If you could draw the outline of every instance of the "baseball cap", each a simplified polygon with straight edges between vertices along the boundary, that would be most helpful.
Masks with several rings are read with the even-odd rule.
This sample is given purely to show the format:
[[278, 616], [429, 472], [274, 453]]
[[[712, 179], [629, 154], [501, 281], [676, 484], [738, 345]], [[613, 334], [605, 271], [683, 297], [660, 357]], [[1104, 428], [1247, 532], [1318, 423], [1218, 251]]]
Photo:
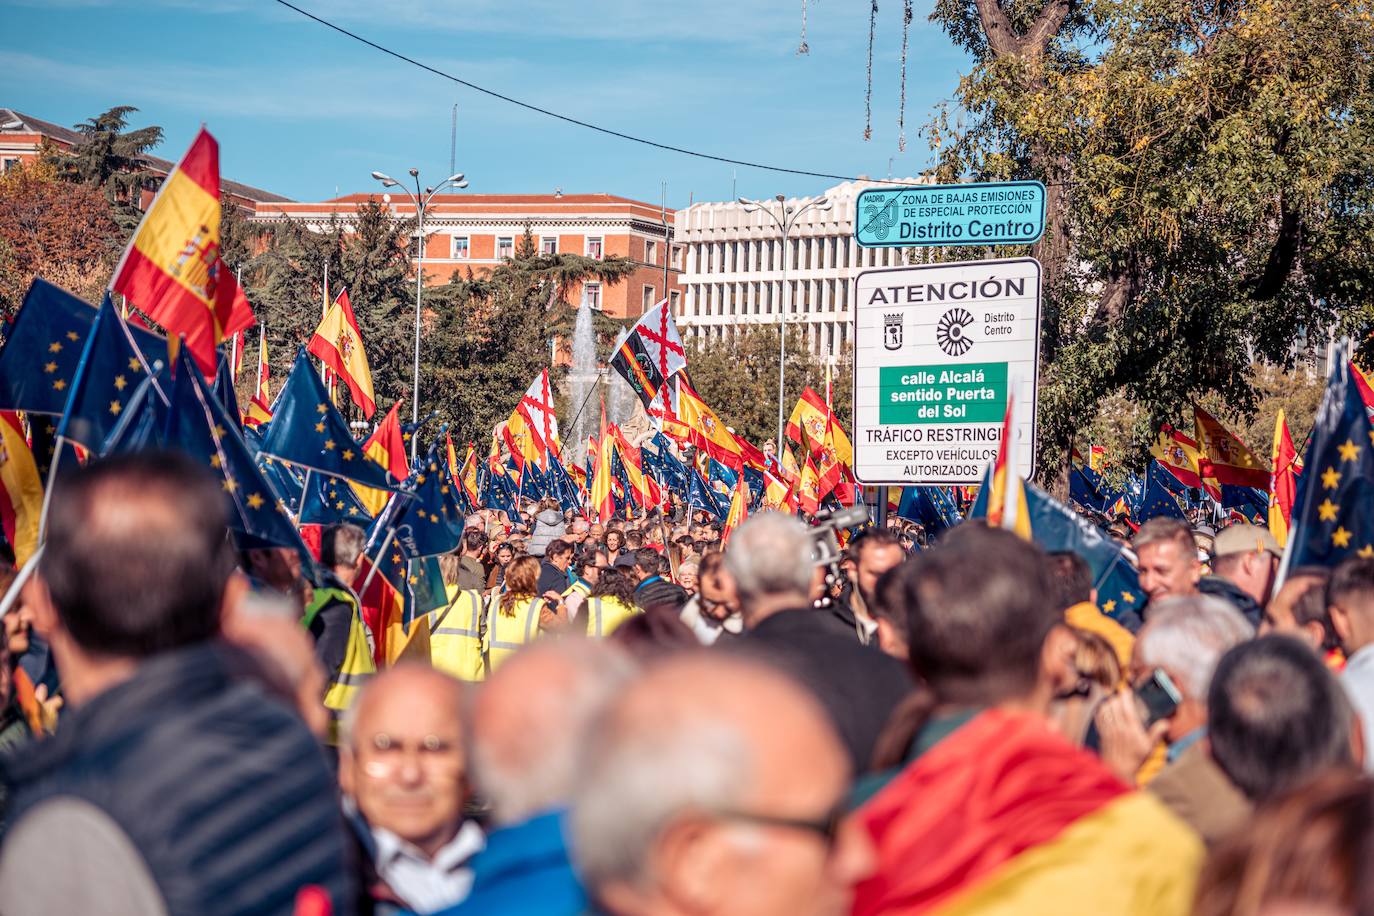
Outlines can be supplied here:
[[1282, 550], [1274, 537], [1267, 528], [1245, 523], [1237, 523], [1226, 528], [1216, 535], [1213, 546], [1213, 556], [1217, 558], [1226, 556], [1243, 554], [1251, 551], [1260, 552], [1267, 551], [1276, 556], [1282, 556]]

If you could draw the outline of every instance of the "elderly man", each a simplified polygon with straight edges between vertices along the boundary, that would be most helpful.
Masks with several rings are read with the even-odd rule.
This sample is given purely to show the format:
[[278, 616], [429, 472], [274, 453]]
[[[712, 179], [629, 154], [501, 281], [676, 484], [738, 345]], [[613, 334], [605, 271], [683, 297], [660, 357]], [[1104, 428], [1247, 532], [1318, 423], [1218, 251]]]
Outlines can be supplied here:
[[372, 678], [344, 719], [341, 733], [339, 780], [362, 847], [362, 909], [383, 913], [406, 909], [427, 912], [457, 903], [467, 895], [473, 881], [468, 862], [485, 844], [482, 830], [463, 815], [468, 796], [467, 755], [461, 723], [465, 686], [455, 678], [427, 666], [403, 663]]
[[237, 676], [233, 651], [219, 641], [222, 614], [238, 604], [242, 588], [227, 541], [226, 501], [221, 487], [200, 465], [177, 453], [141, 453], [97, 461], [66, 477], [52, 497], [44, 552], [23, 599], [61, 670], [67, 706], [55, 737], [25, 746], [21, 755], [4, 759], [0, 772], [8, 789], [7, 830], [0, 853], [0, 913], [89, 914], [289, 913], [299, 888], [316, 884], [326, 891], [336, 912], [352, 911], [345, 842], [332, 780], [317, 743], [295, 712], [268, 696], [255, 682]]
[[1161, 516], [1146, 521], [1135, 535], [1132, 546], [1137, 556], [1140, 584], [1151, 603], [1170, 597], [1197, 594], [1202, 568], [1190, 528], [1182, 520]]
[[701, 557], [698, 572], [698, 592], [683, 607], [681, 618], [703, 645], [714, 645], [723, 638], [728, 641], [743, 633], [743, 622], [740, 615], [739, 600], [733, 580], [724, 567], [724, 553], [712, 550]]
[[1154, 723], [1142, 723], [1135, 694], [1125, 690], [1102, 704], [1094, 718], [1100, 732], [1102, 758], [1124, 781], [1133, 782], [1155, 745], [1161, 740], [1167, 743], [1166, 766], [1149, 784], [1150, 791], [1209, 842], [1217, 841], [1247, 817], [1248, 806], [1213, 762], [1206, 749], [1209, 689], [1216, 664], [1228, 650], [1254, 637], [1254, 629], [1230, 603], [1211, 596], [1197, 595], [1163, 600], [1152, 607], [1148, 621], [1137, 636], [1129, 680], [1139, 689], [1162, 674], [1180, 696], [1176, 706]]
[[616, 647], [602, 641], [570, 640], [534, 644], [511, 657], [478, 692], [471, 709], [473, 777], [477, 789], [490, 806], [492, 830], [485, 849], [473, 862], [475, 879], [470, 897], [443, 916], [539, 913], [543, 916], [572, 916], [586, 911], [587, 897], [570, 863], [566, 833], [566, 813], [592, 721], [629, 683], [634, 667]]
[[738, 642], [741, 648], [778, 665], [811, 689], [829, 714], [848, 752], [854, 773], [866, 772], [878, 737], [895, 707], [911, 691], [912, 683], [902, 663], [875, 647], [861, 645], [834, 617], [810, 606], [819, 580], [810, 534], [803, 524], [789, 515], [768, 511], [752, 517], [734, 532], [725, 555], [725, 568], [735, 582], [747, 634]]
[[590, 752], [572, 808], [574, 852], [583, 875], [602, 909], [617, 916], [680, 914], [748, 916], [801, 916], [847, 913], [851, 886], [872, 870], [870, 849], [850, 830], [836, 830], [850, 775], [845, 753], [817, 703], [786, 677], [744, 657], [716, 654], [679, 656], [652, 669], [620, 695], [589, 740]]

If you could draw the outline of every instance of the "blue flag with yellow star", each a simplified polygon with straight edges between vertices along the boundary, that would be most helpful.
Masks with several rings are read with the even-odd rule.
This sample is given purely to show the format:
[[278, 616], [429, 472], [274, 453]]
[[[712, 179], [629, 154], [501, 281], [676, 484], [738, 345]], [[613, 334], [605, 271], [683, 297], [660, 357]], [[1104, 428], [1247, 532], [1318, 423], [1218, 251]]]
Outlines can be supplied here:
[[[327, 525], [347, 522], [367, 529], [373, 519], [357, 497], [352, 487], [338, 478], [320, 474], [311, 474], [308, 481], [298, 487], [298, 491], [303, 491], [303, 502], [299, 511], [298, 525], [310, 524]], [[273, 467], [280, 469], [286, 468], [279, 462], [274, 462]]]
[[399, 485], [388, 471], [367, 456], [353, 438], [346, 420], [333, 405], [303, 346], [275, 403], [272, 423], [262, 445], [262, 452], [315, 472], [344, 478], [375, 489], [395, 490]]
[[1374, 431], [1350, 372], [1348, 359], [1335, 359], [1309, 442], [1290, 528], [1286, 569], [1304, 565], [1334, 566], [1350, 555], [1374, 556]]
[[1183, 519], [1187, 518], [1173, 494], [1165, 485], [1161, 478], [1164, 473], [1158, 466], [1158, 462], [1152, 462], [1147, 472], [1145, 488], [1139, 504], [1133, 513], [1135, 520], [1141, 524], [1152, 518], [1162, 516]]
[[250, 426], [241, 428], [242, 436], [250, 452], [254, 455], [255, 465], [286, 505], [289, 513], [294, 516], [299, 513], [304, 484], [304, 474], [288, 464], [262, 452], [262, 427], [255, 428]]
[[694, 509], [701, 509], [709, 512], [722, 522], [728, 514], [728, 504], [723, 510], [721, 505], [699, 471], [693, 468], [689, 470], [686, 501], [689, 508]]
[[233, 419], [236, 426], [242, 427], [241, 419], [242, 415], [237, 400], [235, 389], [228, 343], [218, 348], [216, 374], [213, 385], [213, 391], [224, 409], [225, 415]]
[[549, 469], [545, 476], [546, 488], [550, 497], [557, 499], [562, 511], [571, 511], [581, 514], [582, 510], [576, 486], [558, 456], [551, 452], [548, 457]]
[[419, 558], [447, 553], [458, 547], [465, 527], [465, 514], [458, 500], [458, 488], [448, 471], [442, 436], [430, 448], [406, 483], [412, 485], [411, 498], [398, 514], [396, 525], [396, 539], [402, 542], [411, 556]]
[[1099, 604], [1103, 612], [1133, 631], [1140, 626], [1139, 612], [1145, 605], [1146, 596], [1139, 584], [1138, 575], [1121, 547], [1096, 526], [1028, 481], [1025, 485], [1026, 504], [1033, 539], [1049, 552], [1066, 551], [1076, 553], [1086, 561], [1091, 570]]
[[144, 360], [155, 370], [168, 364], [166, 341], [145, 331], [127, 326], [107, 294], [91, 325], [68, 395], [58, 433], [59, 437], [77, 442], [91, 450], [98, 450], [117, 423], [134, 390], [145, 377]]
[[98, 312], [89, 303], [42, 279], [34, 279], [6, 335], [4, 348], [0, 352], [0, 409], [59, 415], [63, 413], [88, 332]]
[[521, 499], [538, 502], [547, 495], [547, 486], [544, 473], [539, 470], [536, 461], [526, 461], [522, 469], [517, 469], [512, 466], [510, 472], [519, 481], [519, 492]]
[[513, 521], [518, 517], [516, 485], [502, 469], [493, 470], [483, 461], [479, 469], [479, 494], [483, 507], [506, 512]]

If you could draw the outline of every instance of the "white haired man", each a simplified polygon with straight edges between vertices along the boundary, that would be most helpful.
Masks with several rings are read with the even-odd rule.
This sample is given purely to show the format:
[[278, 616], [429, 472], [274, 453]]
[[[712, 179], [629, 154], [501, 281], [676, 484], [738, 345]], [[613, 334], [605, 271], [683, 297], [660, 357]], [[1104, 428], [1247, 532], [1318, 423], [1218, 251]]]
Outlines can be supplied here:
[[1175, 686], [1180, 699], [1173, 711], [1147, 727], [1141, 720], [1136, 696], [1126, 689], [1102, 704], [1096, 715], [1104, 762], [1130, 784], [1153, 749], [1161, 739], [1167, 744], [1167, 764], [1149, 784], [1149, 790], [1209, 842], [1217, 840], [1249, 815], [1249, 805], [1216, 765], [1207, 750], [1208, 696], [1215, 667], [1228, 650], [1255, 637], [1254, 629], [1231, 603], [1213, 596], [1197, 595], [1165, 599], [1151, 605], [1148, 621], [1136, 637], [1129, 679], [1138, 688], [1154, 679], [1158, 670]]
[[848, 912], [853, 885], [873, 870], [872, 849], [855, 830], [837, 828], [851, 777], [846, 755], [819, 705], [796, 684], [770, 666], [734, 654], [704, 651], [677, 656], [648, 671], [610, 707], [589, 741], [590, 752], [572, 806], [574, 855], [599, 908], [616, 916], [675, 914], [750, 916], [821, 916]]
[[867, 771], [877, 739], [895, 707], [911, 691], [911, 679], [903, 663], [872, 646], [860, 645], [853, 630], [832, 615], [811, 606], [822, 585], [809, 532], [801, 522], [788, 515], [769, 511], [752, 517], [733, 533], [725, 555], [725, 566], [735, 585], [746, 631], [738, 646], [790, 673], [811, 690], [825, 708], [850, 755], [853, 771], [860, 774]]

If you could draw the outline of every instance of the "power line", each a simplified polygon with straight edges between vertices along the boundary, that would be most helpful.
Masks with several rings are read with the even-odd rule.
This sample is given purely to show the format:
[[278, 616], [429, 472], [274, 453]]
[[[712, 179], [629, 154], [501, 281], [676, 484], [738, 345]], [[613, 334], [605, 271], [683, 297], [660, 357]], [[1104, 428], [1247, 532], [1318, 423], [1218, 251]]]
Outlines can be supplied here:
[[299, 7], [286, 0], [274, 1], [317, 23], [382, 53], [482, 94], [536, 113], [616, 138], [675, 153], [718, 162], [788, 174], [845, 181], [865, 180], [897, 187], [909, 187], [909, 183], [887, 179], [868, 179], [778, 166], [710, 154], [662, 143], [601, 126], [525, 102], [473, 83], [395, 51]]

